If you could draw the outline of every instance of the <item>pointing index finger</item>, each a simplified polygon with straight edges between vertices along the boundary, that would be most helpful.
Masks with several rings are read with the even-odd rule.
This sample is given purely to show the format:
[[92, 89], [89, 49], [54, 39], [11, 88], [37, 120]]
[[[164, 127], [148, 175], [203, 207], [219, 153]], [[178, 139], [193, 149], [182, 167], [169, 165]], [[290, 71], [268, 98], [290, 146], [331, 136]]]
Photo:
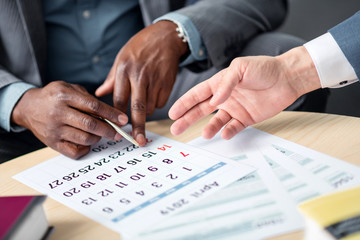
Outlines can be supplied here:
[[132, 87], [131, 108], [131, 114], [133, 131], [133, 135], [135, 139], [139, 144], [140, 146], [144, 146], [146, 142], [145, 135], [146, 110], [146, 90], [144, 87], [138, 86], [133, 88]]

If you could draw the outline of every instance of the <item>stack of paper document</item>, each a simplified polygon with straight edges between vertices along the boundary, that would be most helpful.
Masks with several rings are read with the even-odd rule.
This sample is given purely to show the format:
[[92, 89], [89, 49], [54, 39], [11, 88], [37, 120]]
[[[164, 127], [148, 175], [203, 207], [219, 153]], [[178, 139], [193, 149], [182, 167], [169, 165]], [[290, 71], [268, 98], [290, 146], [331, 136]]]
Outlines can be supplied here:
[[330, 194], [307, 201], [304, 203], [300, 204], [299, 208], [301, 212], [305, 217], [305, 222], [306, 226], [305, 233], [305, 240], [310, 240], [314, 239], [321, 240], [347, 239], [352, 240], [360, 239], [360, 187], [346, 190]]
[[360, 168], [345, 162], [294, 143], [249, 127], [229, 141], [222, 140], [218, 134], [211, 141], [199, 138], [188, 144], [231, 158], [239, 162], [254, 166], [258, 170], [246, 176], [222, 190], [162, 223], [141, 235], [141, 239], [169, 239], [172, 235], [171, 239], [264, 239], [281, 234], [304, 229], [304, 220], [296, 210], [297, 204], [321, 195], [360, 184]]
[[[218, 135], [210, 141], [199, 138], [188, 144], [184, 144], [147, 131], [147, 146], [140, 148], [126, 141], [111, 141], [103, 139], [91, 148], [91, 152], [80, 160], [75, 161], [61, 155], [42, 163], [14, 176], [18, 180], [119, 233], [123, 239], [211, 239], [264, 239], [281, 234], [303, 229], [304, 221], [297, 209], [298, 204], [321, 195], [360, 184], [360, 168], [350, 164], [291, 142], [249, 127], [229, 141], [222, 140]], [[130, 132], [132, 126], [126, 126], [123, 130]]]
[[[109, 228], [120, 233], [122, 239], [131, 239], [143, 231], [150, 228], [174, 214], [188, 208], [237, 180], [255, 171], [255, 168], [245, 164], [239, 163], [213, 153], [148, 132], [146, 136], [148, 142], [145, 147], [140, 147], [122, 139], [118, 141], [103, 139], [98, 143], [92, 146], [90, 153], [79, 160], [74, 160], [61, 155], [41, 163], [14, 176], [18, 180], [24, 183]], [[129, 133], [132, 126], [128, 126], [123, 129]]]

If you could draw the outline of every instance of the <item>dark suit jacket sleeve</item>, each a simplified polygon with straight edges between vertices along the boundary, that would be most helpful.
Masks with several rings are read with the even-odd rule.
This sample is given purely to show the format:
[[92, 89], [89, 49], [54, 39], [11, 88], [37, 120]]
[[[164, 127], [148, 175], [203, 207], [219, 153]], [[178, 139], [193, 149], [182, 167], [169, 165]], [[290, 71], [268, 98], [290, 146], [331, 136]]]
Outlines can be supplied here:
[[332, 35], [344, 54], [347, 59], [354, 69], [357, 76], [360, 80], [360, 11], [356, 13], [356, 14], [329, 30], [330, 34]]
[[252, 38], [258, 34], [276, 29], [284, 21], [287, 10], [287, 0], [204, 0], [176, 11], [190, 18], [199, 31], [205, 46], [208, 52], [208, 60], [205, 66], [208, 67], [213, 66], [222, 67], [230, 62], [233, 58], [238, 57], [245, 44]]

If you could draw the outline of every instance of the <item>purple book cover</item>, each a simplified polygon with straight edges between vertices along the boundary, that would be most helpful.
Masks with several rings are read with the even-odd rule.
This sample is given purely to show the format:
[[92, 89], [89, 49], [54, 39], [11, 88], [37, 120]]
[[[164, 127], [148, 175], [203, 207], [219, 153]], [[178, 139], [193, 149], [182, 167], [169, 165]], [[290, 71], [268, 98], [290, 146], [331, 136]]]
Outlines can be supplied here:
[[17, 224], [23, 220], [26, 220], [26, 217], [32, 208], [38, 204], [40, 204], [45, 200], [45, 196], [4, 196], [0, 198], [0, 239], [2, 239], [12, 231], [16, 229]]

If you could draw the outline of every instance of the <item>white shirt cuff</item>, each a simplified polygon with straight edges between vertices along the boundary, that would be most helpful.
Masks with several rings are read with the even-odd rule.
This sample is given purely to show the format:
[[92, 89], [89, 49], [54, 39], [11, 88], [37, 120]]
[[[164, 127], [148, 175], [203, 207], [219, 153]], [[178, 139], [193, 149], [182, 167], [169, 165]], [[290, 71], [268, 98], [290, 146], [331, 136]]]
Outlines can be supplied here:
[[341, 50], [339, 46], [335, 40], [330, 33], [326, 33], [304, 44], [304, 46], [309, 53], [314, 63], [323, 88], [329, 87], [330, 88], [336, 88], [345, 86], [353, 83], [358, 81], [358, 79], [353, 68]]
[[189, 17], [183, 15], [175, 12], [171, 12], [154, 20], [154, 24], [155, 23], [162, 20], [168, 20], [173, 22], [183, 29], [184, 33], [188, 40], [188, 43], [191, 54], [183, 61], [180, 64], [181, 67], [185, 66], [196, 61], [199, 61], [207, 59], [207, 52], [199, 32]]

